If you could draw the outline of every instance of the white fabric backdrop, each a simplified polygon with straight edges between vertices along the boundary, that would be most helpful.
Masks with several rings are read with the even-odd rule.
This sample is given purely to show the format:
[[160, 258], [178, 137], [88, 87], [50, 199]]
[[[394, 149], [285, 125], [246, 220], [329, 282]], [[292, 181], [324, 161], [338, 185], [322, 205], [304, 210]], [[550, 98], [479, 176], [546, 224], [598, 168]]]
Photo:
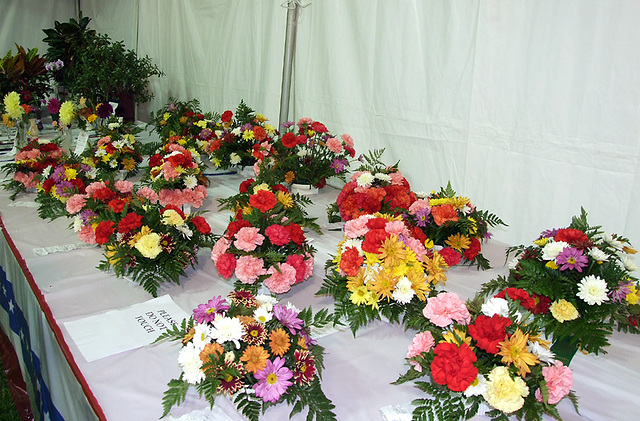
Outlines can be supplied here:
[[[312, 0], [300, 19], [290, 118], [310, 117], [324, 122], [332, 131], [352, 133], [359, 152], [386, 147], [385, 162], [401, 161], [401, 168], [416, 190], [435, 190], [450, 180], [459, 194], [468, 195], [479, 208], [494, 211], [511, 226], [495, 236], [508, 243], [529, 243], [542, 229], [564, 226], [584, 205], [593, 222], [625, 235], [640, 246], [640, 225], [635, 211], [640, 205], [640, 72], [640, 2], [632, 0], [570, 1], [530, 0], [516, 2], [492, 1], [406, 0], [394, 2], [379, 0]], [[111, 1], [81, 0], [82, 11], [93, 18], [92, 27], [154, 58], [167, 76], [151, 81], [157, 99], [139, 108], [139, 119], [163, 105], [170, 96], [200, 99], [203, 110], [222, 111], [234, 108], [241, 99], [277, 123], [286, 17], [281, 0], [115, 0]], [[0, 34], [0, 46], [10, 47], [15, 37], [39, 43], [43, 34], [37, 29], [25, 31], [24, 18], [35, 26], [54, 15], [43, 13], [41, 18], [26, 17], [22, 1], [8, 0], [11, 18], [5, 18]], [[63, 20], [60, 9], [73, 10], [73, 1], [30, 2], [43, 5], [36, 10], [56, 11], [55, 19]]]

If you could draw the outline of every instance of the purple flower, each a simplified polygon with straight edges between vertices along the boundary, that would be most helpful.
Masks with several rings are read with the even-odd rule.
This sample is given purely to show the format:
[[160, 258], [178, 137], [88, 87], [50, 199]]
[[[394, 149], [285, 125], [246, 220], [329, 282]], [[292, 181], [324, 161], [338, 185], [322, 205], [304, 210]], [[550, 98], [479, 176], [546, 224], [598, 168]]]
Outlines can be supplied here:
[[50, 114], [57, 114], [59, 111], [61, 105], [60, 101], [56, 98], [52, 98], [48, 101], [47, 106], [47, 108]]
[[229, 310], [230, 306], [222, 296], [218, 296], [211, 299], [205, 304], [200, 304], [197, 308], [193, 310], [193, 315], [195, 320], [199, 323], [212, 322], [215, 318], [216, 315], [221, 314]]
[[415, 217], [416, 225], [420, 227], [425, 227], [426, 225], [429, 221], [430, 212], [430, 208], [426, 207], [421, 209], [416, 212]]
[[627, 295], [631, 292], [630, 286], [634, 285], [630, 282], [626, 282], [621, 284], [615, 289], [608, 294], [613, 302], [621, 302], [625, 300]]
[[212, 135], [213, 135], [213, 131], [211, 129], [207, 128], [206, 128], [202, 130], [198, 136], [199, 138], [203, 140], [206, 139]]
[[86, 209], [82, 211], [81, 211], [80, 215], [84, 224], [86, 224], [92, 221], [97, 215], [96, 213], [91, 210], [87, 209]]
[[335, 173], [338, 174], [344, 171], [345, 166], [349, 163], [348, 162], [347, 160], [335, 158], [336, 159], [333, 159], [330, 165], [330, 167], [334, 169]]
[[51, 177], [56, 183], [61, 181], [65, 179], [65, 167], [61, 165], [56, 167], [51, 176]]
[[281, 124], [281, 127], [285, 129], [292, 127], [295, 123], [291, 121], [289, 121]]
[[293, 383], [288, 380], [294, 376], [290, 369], [284, 366], [285, 360], [277, 356], [273, 361], [267, 360], [265, 368], [256, 372], [254, 377], [259, 381], [253, 387], [257, 396], [262, 398], [266, 402], [270, 401], [274, 403], [278, 401], [281, 397]]
[[567, 270], [571, 270], [575, 269], [579, 272], [582, 272], [582, 268], [588, 266], [588, 260], [587, 256], [584, 256], [582, 251], [578, 249], [571, 247], [565, 247], [562, 252], [557, 255], [556, 259], [556, 263], [560, 268], [561, 271]]
[[56, 184], [55, 189], [56, 187], [56, 193], [58, 196], [65, 197], [69, 197], [73, 194], [75, 194], [75, 185], [69, 181], [63, 180]]
[[275, 318], [281, 322], [283, 326], [287, 328], [291, 332], [292, 336], [296, 334], [297, 330], [302, 329], [303, 321], [297, 317], [299, 312], [281, 305], [275, 305], [273, 308], [273, 313]]
[[168, 107], [167, 110], [170, 112], [172, 112], [176, 110], [176, 108], [175, 104], [171, 103]]
[[113, 113], [113, 109], [110, 103], [107, 102], [99, 104], [96, 110], [97, 112], [97, 116], [103, 119], [107, 118]]
[[547, 238], [556, 237], [554, 236], [558, 233], [559, 229], [554, 228], [552, 229], [543, 231], [540, 235], [540, 238]]

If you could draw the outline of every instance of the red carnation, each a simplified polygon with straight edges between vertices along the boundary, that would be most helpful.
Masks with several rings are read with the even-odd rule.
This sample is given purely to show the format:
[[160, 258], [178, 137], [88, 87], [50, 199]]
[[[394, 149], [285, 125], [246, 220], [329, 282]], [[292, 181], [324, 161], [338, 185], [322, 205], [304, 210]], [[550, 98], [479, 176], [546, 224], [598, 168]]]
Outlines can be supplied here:
[[127, 233], [131, 231], [140, 227], [142, 223], [143, 216], [135, 213], [128, 213], [118, 224], [118, 232], [123, 233]]
[[149, 166], [150, 168], [157, 167], [161, 165], [162, 165], [163, 159], [161, 155], [159, 154], [153, 154], [149, 159]]
[[291, 239], [289, 233], [287, 229], [281, 225], [277, 224], [273, 224], [265, 229], [265, 233], [268, 237], [271, 243], [277, 246], [281, 246], [285, 245], [289, 243]]
[[114, 225], [115, 225], [113, 221], [101, 221], [96, 228], [95, 232], [96, 238], [96, 242], [101, 245], [105, 244], [109, 241], [110, 237], [114, 232]]
[[302, 245], [302, 244], [306, 239], [306, 238], [302, 229], [298, 224], [293, 223], [288, 225], [287, 224], [286, 229], [288, 230], [291, 241], [298, 245]]
[[43, 184], [43, 190], [48, 193], [50, 192], [52, 187], [55, 185], [55, 181], [51, 178], [49, 178], [45, 180]]
[[567, 243], [575, 245], [575, 244], [582, 243], [588, 241], [588, 236], [582, 231], [577, 229], [569, 228], [564, 229], [559, 229], [555, 236], [555, 241], [563, 241]]
[[447, 247], [437, 251], [443, 258], [446, 262], [447, 266], [452, 267], [460, 263], [462, 257], [459, 252], [454, 249]]
[[218, 272], [223, 278], [228, 279], [232, 276], [236, 267], [236, 259], [234, 255], [230, 253], [221, 254], [215, 264], [216, 268]]
[[320, 189], [321, 188], [325, 187], [327, 183], [326, 178], [321, 178], [315, 185], [315, 187]]
[[531, 294], [535, 304], [530, 311], [534, 314], [548, 313], [551, 304], [551, 300], [547, 296], [535, 294]]
[[362, 245], [362, 249], [367, 252], [374, 253], [378, 253], [381, 246], [385, 239], [386, 239], [391, 235], [383, 229], [372, 229], [366, 233], [364, 241]]
[[289, 193], [289, 190], [282, 184], [277, 184], [271, 187], [274, 192], [280, 191], [284, 193]]
[[344, 148], [348, 153], [351, 158], [354, 158], [356, 153], [355, 149], [349, 146], [346, 146], [345, 144]]
[[287, 132], [282, 136], [281, 141], [283, 145], [287, 148], [291, 148], [295, 147], [298, 143], [296, 136], [291, 132]]
[[303, 281], [305, 277], [306, 273], [306, 264], [302, 255], [298, 254], [293, 254], [288, 256], [286, 263], [292, 266], [296, 270], [295, 283], [298, 283]]
[[242, 219], [238, 219], [238, 220], [231, 221], [228, 225], [226, 234], [227, 238], [232, 238], [241, 228], [245, 227], [249, 227], [252, 225], [247, 221]]
[[530, 296], [528, 292], [522, 289], [509, 287], [494, 296], [497, 298], [505, 298], [505, 295], [509, 297], [512, 300], [519, 300], [522, 306], [527, 310], [531, 311], [535, 308], [536, 304], [535, 300]]
[[328, 130], [324, 124], [319, 122], [313, 122], [311, 125], [311, 129], [316, 132], [320, 133], [324, 133], [328, 132]]
[[233, 115], [232, 111], [228, 110], [222, 114], [221, 119], [222, 122], [226, 123], [230, 121], [231, 121]]
[[370, 229], [385, 229], [387, 222], [387, 220], [383, 218], [379, 218], [375, 217], [377, 218], [372, 218], [367, 221], [367, 227]]
[[114, 154], [116, 151], [116, 149], [112, 143], [108, 143], [105, 147], [105, 151], [109, 154]]
[[239, 192], [242, 193], [246, 193], [248, 190], [250, 186], [255, 180], [254, 181], [253, 177], [242, 182], [239, 187]]
[[428, 238], [424, 232], [418, 227], [417, 226], [413, 226], [410, 230], [413, 237], [414, 237], [419, 240], [423, 245]]
[[459, 219], [457, 212], [453, 206], [448, 204], [433, 206], [431, 209], [431, 213], [437, 226], [441, 226], [448, 221], [458, 221]]
[[504, 340], [506, 336], [506, 327], [511, 325], [512, 321], [508, 318], [495, 314], [491, 317], [484, 315], [478, 315], [473, 325], [469, 325], [469, 333], [476, 342], [477, 346], [495, 355], [499, 352], [498, 344]]
[[466, 260], [471, 261], [475, 259], [481, 250], [481, 245], [480, 241], [476, 238], [471, 238], [471, 243], [468, 249], [464, 251], [463, 255]]
[[359, 254], [358, 250], [354, 247], [349, 247], [342, 253], [339, 268], [349, 276], [356, 276], [360, 268], [364, 261], [364, 257]]
[[274, 193], [266, 190], [259, 190], [258, 192], [250, 196], [250, 204], [255, 208], [259, 209], [263, 213], [268, 211], [274, 208], [277, 203], [277, 199]]
[[436, 383], [447, 386], [451, 391], [461, 392], [467, 389], [470, 384], [476, 379], [479, 370], [472, 364], [477, 360], [476, 356], [466, 343], [461, 344], [460, 347], [451, 343], [444, 342], [438, 344], [434, 350], [435, 356], [431, 364], [432, 377]]
[[109, 201], [108, 206], [113, 212], [117, 213], [121, 213], [127, 203], [127, 199], [120, 199], [116, 198]]
[[263, 127], [259, 126], [254, 126], [253, 129], [254, 138], [258, 141], [262, 141], [267, 138], [267, 133], [265, 129]]
[[191, 220], [191, 221], [195, 226], [198, 232], [199, 232], [206, 235], [211, 233], [211, 228], [207, 221], [203, 217], [198, 215], [199, 216], [194, 216]]

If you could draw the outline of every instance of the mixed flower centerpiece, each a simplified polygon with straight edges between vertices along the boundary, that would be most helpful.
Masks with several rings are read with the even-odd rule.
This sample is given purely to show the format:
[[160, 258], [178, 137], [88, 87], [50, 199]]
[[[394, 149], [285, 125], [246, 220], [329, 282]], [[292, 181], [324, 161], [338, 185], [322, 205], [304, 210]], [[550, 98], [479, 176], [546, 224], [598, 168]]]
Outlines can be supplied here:
[[435, 419], [458, 420], [470, 419], [478, 413], [482, 406], [489, 407], [485, 414], [493, 420], [506, 420], [513, 414], [519, 419], [540, 420], [544, 413], [556, 419], [561, 419], [555, 406], [566, 397], [572, 400], [577, 410], [577, 399], [571, 389], [573, 380], [571, 370], [555, 357], [549, 347], [550, 343], [542, 339], [534, 314], [523, 310], [519, 303], [523, 295], [514, 295], [515, 299], [494, 297], [484, 301], [479, 297], [466, 303], [453, 293], [443, 292], [428, 299], [421, 313], [414, 315], [408, 324], [420, 331], [413, 339], [406, 355], [411, 368], [394, 383], [400, 384], [428, 376], [430, 381], [416, 381], [416, 387], [427, 395], [414, 401], [413, 419]]
[[446, 188], [441, 188], [439, 192], [433, 192], [425, 197], [420, 197], [410, 205], [405, 215], [409, 224], [422, 232], [418, 235], [421, 240], [440, 247], [439, 253], [443, 256], [449, 268], [462, 262], [471, 265], [475, 265], [479, 268], [490, 269], [490, 262], [481, 254], [482, 242], [491, 236], [489, 229], [500, 225], [507, 225], [493, 213], [477, 209], [468, 197], [457, 196], [449, 182]]
[[302, 226], [319, 229], [312, 219], [307, 218], [301, 207], [296, 203], [286, 187], [280, 184], [274, 186], [250, 179], [240, 184], [240, 195], [221, 200], [222, 208], [232, 209], [235, 213], [222, 236], [213, 247], [211, 257], [219, 274], [224, 278], [228, 279], [235, 275], [237, 280], [236, 288], [244, 288], [256, 292], [262, 284], [272, 293], [279, 294], [288, 292], [292, 286], [309, 278], [313, 272], [315, 250], [308, 242]]
[[33, 110], [32, 106], [24, 102], [19, 93], [15, 91], [13, 91], [6, 94], [3, 99], [3, 106], [2, 121], [6, 128], [11, 128], [15, 127], [17, 131], [12, 152], [14, 155], [21, 148], [27, 144], [29, 123], [29, 113]]
[[447, 266], [443, 258], [436, 252], [427, 249], [422, 242], [413, 236], [399, 216], [377, 213], [373, 215], [363, 215], [344, 223], [344, 239], [338, 245], [338, 251], [333, 260], [328, 261], [326, 267], [329, 272], [316, 295], [332, 295], [335, 300], [335, 323], [340, 323], [342, 319], [346, 319], [353, 333], [370, 322], [383, 317], [392, 322], [398, 322], [414, 311], [416, 307], [425, 302], [435, 284], [445, 282]]
[[625, 332], [640, 333], [638, 322], [640, 315], [638, 280], [630, 274], [638, 268], [630, 256], [636, 252], [625, 237], [606, 233], [598, 226], [590, 226], [583, 208], [581, 214], [573, 217], [570, 225], [566, 228], [546, 230], [530, 246], [521, 245], [508, 249], [508, 254], [515, 254], [515, 258], [509, 264], [510, 269], [508, 277], [501, 277], [484, 285], [481, 291], [485, 296], [509, 287], [521, 289], [527, 292], [535, 303], [544, 333], [555, 342], [554, 348], [567, 364], [578, 349], [590, 353], [606, 352], [603, 348], [609, 344], [608, 339], [614, 329]]
[[380, 160], [384, 150], [375, 150], [362, 157], [362, 164], [352, 175], [339, 194], [336, 202], [328, 207], [328, 216], [330, 221], [347, 221], [357, 218], [362, 215], [371, 214], [378, 212], [390, 214], [400, 214], [406, 211], [416, 199], [416, 195], [411, 190], [409, 183], [399, 170], [398, 165], [386, 166]]
[[42, 173], [36, 176], [37, 182], [37, 193], [34, 200], [38, 205], [38, 213], [41, 218], [52, 220], [61, 217], [69, 216], [66, 210], [66, 203], [73, 196], [77, 194], [85, 194], [86, 188], [95, 178], [95, 169], [89, 165], [79, 162], [75, 159], [69, 158], [67, 160], [61, 161], [58, 165], [46, 167]]
[[155, 297], [161, 282], [180, 283], [180, 276], [184, 276], [186, 267], [195, 265], [199, 248], [212, 246], [213, 238], [209, 224], [201, 214], [184, 214], [180, 208], [170, 205], [160, 205], [158, 196], [150, 187], [135, 188], [131, 182], [119, 180], [114, 182], [102, 181], [92, 183], [87, 186], [84, 194], [75, 194], [66, 203], [66, 209], [69, 214], [74, 216], [74, 228], [82, 241], [91, 244], [96, 243], [104, 247], [104, 259], [97, 268], [106, 271], [112, 269], [117, 276], [129, 276]]
[[197, 146], [200, 151], [204, 150], [206, 142], [200, 144], [201, 139], [201, 135], [204, 130], [212, 131], [211, 127], [215, 126], [215, 121], [218, 117], [211, 113], [204, 113], [201, 111], [199, 101], [195, 98], [188, 101], [180, 101], [175, 98], [170, 98], [169, 103], [155, 113], [150, 114], [151, 121], [150, 124], [163, 142], [171, 138], [177, 138], [182, 139], [191, 147]]
[[231, 398], [239, 411], [251, 421], [256, 421], [271, 407], [284, 402], [293, 406], [291, 415], [308, 408], [307, 420], [335, 420], [334, 406], [321, 389], [320, 377], [323, 366], [323, 349], [310, 335], [310, 328], [322, 328], [330, 321], [325, 309], [313, 314], [310, 308], [300, 311], [290, 304], [279, 304], [272, 296], [259, 295], [240, 289], [230, 293], [226, 299], [220, 296], [215, 297], [194, 309], [192, 317], [162, 335], [158, 340], [172, 339], [183, 342], [178, 357], [178, 362], [182, 371], [179, 378], [171, 380], [163, 397], [164, 416], [168, 415], [173, 407], [184, 402], [187, 390], [192, 386], [213, 406], [217, 396], [222, 395]]

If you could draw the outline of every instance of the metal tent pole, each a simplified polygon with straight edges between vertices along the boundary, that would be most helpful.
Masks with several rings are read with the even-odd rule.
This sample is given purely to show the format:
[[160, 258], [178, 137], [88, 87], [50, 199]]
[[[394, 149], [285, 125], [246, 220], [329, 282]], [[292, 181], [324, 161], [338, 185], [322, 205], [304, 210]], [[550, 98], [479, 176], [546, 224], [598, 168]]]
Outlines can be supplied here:
[[280, 106], [280, 111], [279, 120], [280, 126], [288, 121], [289, 107], [291, 91], [291, 86], [292, 72], [295, 55], [297, 29], [299, 13], [301, 6], [299, 0], [290, 0], [282, 4], [287, 8], [287, 22], [284, 54]]

